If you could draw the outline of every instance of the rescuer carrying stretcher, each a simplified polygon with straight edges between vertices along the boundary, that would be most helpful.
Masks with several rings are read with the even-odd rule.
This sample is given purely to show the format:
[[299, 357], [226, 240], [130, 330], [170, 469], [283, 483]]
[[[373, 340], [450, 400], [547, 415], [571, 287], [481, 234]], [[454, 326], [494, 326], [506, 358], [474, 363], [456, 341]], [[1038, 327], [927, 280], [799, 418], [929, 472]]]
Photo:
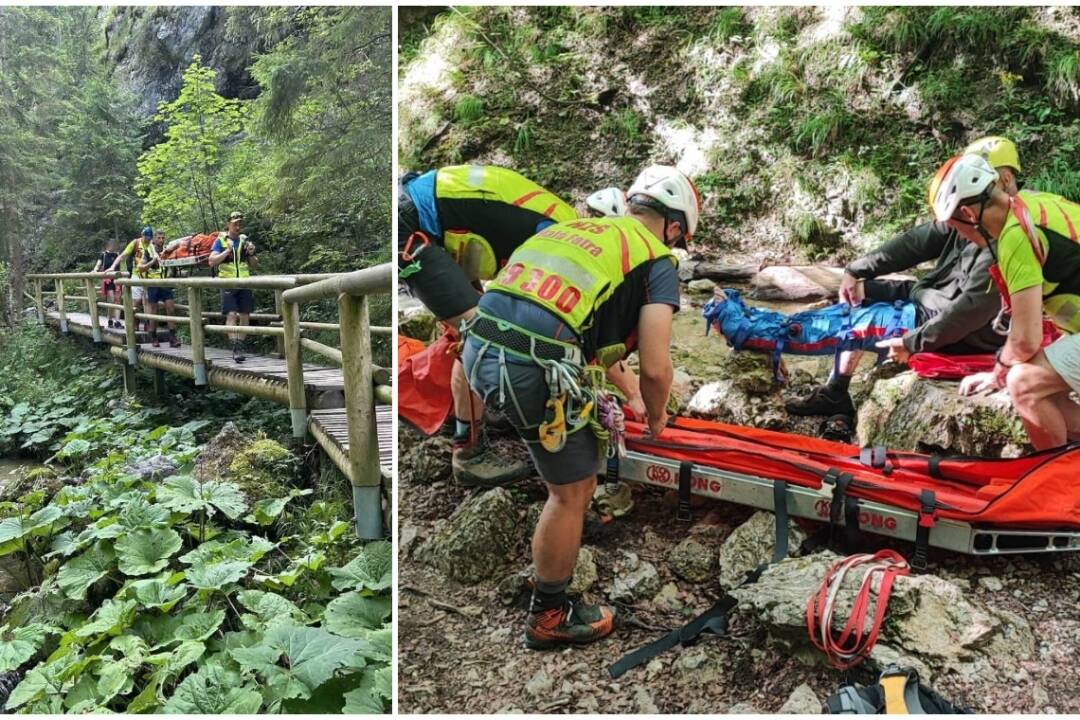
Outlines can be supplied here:
[[[690, 179], [673, 167], [651, 166], [640, 174], [629, 190], [627, 216], [572, 220], [544, 228], [517, 248], [479, 302], [474, 316], [463, 325], [463, 361], [470, 385], [492, 409], [505, 413], [526, 444], [549, 494], [531, 542], [536, 575], [524, 640], [530, 649], [587, 643], [608, 635], [614, 628], [613, 608], [569, 601], [567, 591], [580, 546], [583, 521], [607, 454], [616, 451], [624, 425], [619, 401], [602, 389], [604, 374], [626, 397], [626, 405], [647, 424], [653, 436], [660, 436], [668, 420], [666, 407], [673, 374], [670, 347], [673, 313], [679, 309], [679, 286], [672, 246], [684, 246], [696, 229], [701, 200]], [[639, 353], [641, 382], [622, 360], [636, 349]]]

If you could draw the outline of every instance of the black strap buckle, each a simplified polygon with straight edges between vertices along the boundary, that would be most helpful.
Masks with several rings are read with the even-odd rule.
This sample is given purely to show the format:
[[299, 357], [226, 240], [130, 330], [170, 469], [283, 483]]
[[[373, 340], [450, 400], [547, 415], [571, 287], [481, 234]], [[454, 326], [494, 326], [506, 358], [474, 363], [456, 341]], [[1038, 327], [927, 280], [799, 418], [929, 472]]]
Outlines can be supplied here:
[[691, 475], [693, 464], [689, 461], [682, 461], [679, 466], [678, 491], [678, 503], [676, 515], [677, 520], [684, 522], [690, 522], [692, 519], [691, 502]]

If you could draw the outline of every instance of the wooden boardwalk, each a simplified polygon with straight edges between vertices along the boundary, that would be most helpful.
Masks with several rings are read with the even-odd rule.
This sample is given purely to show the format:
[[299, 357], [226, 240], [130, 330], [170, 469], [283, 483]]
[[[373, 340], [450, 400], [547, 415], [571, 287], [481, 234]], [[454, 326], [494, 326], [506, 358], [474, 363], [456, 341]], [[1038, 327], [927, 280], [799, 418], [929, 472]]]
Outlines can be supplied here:
[[[309, 424], [312, 434], [343, 473], [349, 477], [347, 426], [345, 417], [344, 376], [341, 368], [303, 364], [303, 375], [307, 406], [311, 410]], [[210, 385], [288, 405], [288, 371], [286, 361], [276, 356], [249, 354], [243, 363], [234, 362], [231, 351], [207, 346], [204, 350], [207, 367], [207, 378]], [[138, 333], [137, 363], [162, 371], [188, 378], [194, 377], [191, 345], [170, 348], [163, 336], [160, 348], [151, 347], [149, 333]], [[376, 408], [380, 461], [384, 477], [389, 478], [391, 465], [393, 414], [388, 406], [380, 406]], [[103, 316], [99, 320], [103, 341], [112, 346], [111, 353], [122, 360], [126, 357], [124, 329], [109, 328]], [[66, 316], [69, 332], [89, 337], [93, 335], [89, 313], [67, 312]], [[54, 311], [45, 314], [48, 324], [59, 326], [59, 314]]]

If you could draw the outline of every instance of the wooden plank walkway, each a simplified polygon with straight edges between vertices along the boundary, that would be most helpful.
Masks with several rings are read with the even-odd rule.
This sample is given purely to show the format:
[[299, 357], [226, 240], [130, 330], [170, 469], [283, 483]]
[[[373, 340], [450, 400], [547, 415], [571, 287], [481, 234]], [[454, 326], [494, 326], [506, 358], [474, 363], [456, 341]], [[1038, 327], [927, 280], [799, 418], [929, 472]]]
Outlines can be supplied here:
[[[329, 456], [334, 460], [346, 477], [350, 475], [347, 459], [349, 450], [348, 431], [345, 410], [341, 409], [315, 410], [310, 413], [309, 424], [314, 436], [323, 438], [333, 444], [338, 452], [327, 451]], [[388, 480], [391, 476], [393, 443], [392, 434], [394, 418], [391, 407], [383, 405], [376, 407], [376, 420], [379, 449], [379, 458], [383, 476]], [[320, 438], [320, 444], [325, 444], [324, 440]]]
[[[344, 378], [342, 369], [304, 363], [304, 382], [310, 413], [309, 428], [327, 453], [348, 477], [348, 437], [344, 406]], [[286, 361], [275, 356], [249, 355], [244, 363], [235, 363], [229, 350], [207, 346], [204, 348], [209, 383], [237, 392], [245, 392], [230, 381], [230, 376], [245, 376], [258, 379], [264, 388], [253, 394], [288, 405], [287, 383], [288, 375]], [[149, 333], [140, 333], [138, 339], [142, 341], [137, 350], [138, 363], [190, 378], [194, 375], [190, 344], [171, 349], [165, 341], [159, 348], [151, 348]], [[380, 461], [384, 477], [389, 478], [391, 465], [393, 415], [389, 406], [377, 406], [376, 411]], [[106, 318], [100, 317], [99, 322], [105, 341], [113, 346], [113, 354], [123, 358], [126, 339], [123, 329], [107, 328]], [[93, 329], [89, 313], [69, 312], [65, 315], [71, 331], [88, 337]], [[45, 315], [50, 324], [59, 326], [59, 314], [53, 310]]]

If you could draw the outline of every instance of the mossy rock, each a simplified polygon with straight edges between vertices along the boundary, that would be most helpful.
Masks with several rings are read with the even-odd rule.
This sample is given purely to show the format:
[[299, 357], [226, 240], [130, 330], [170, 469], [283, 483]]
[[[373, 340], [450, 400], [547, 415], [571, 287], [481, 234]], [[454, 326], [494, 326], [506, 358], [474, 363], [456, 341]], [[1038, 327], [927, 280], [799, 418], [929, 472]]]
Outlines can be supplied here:
[[465, 584], [476, 584], [494, 579], [506, 565], [510, 554], [522, 537], [523, 529], [517, 505], [510, 492], [503, 488], [497, 488], [473, 497], [462, 503], [448, 519], [439, 521], [435, 526], [429, 538], [418, 550], [417, 556], [421, 561], [438, 569], [443, 575]]
[[233, 458], [228, 469], [228, 479], [238, 485], [253, 500], [284, 496], [295, 486], [291, 481], [295, 474], [297, 463], [296, 456], [274, 440], [261, 439], [252, 443]]
[[35, 492], [41, 492], [46, 501], [57, 493], [64, 485], [64, 480], [52, 466], [40, 466], [21, 472], [14, 478], [0, 487], [0, 501], [14, 501], [23, 496]]

